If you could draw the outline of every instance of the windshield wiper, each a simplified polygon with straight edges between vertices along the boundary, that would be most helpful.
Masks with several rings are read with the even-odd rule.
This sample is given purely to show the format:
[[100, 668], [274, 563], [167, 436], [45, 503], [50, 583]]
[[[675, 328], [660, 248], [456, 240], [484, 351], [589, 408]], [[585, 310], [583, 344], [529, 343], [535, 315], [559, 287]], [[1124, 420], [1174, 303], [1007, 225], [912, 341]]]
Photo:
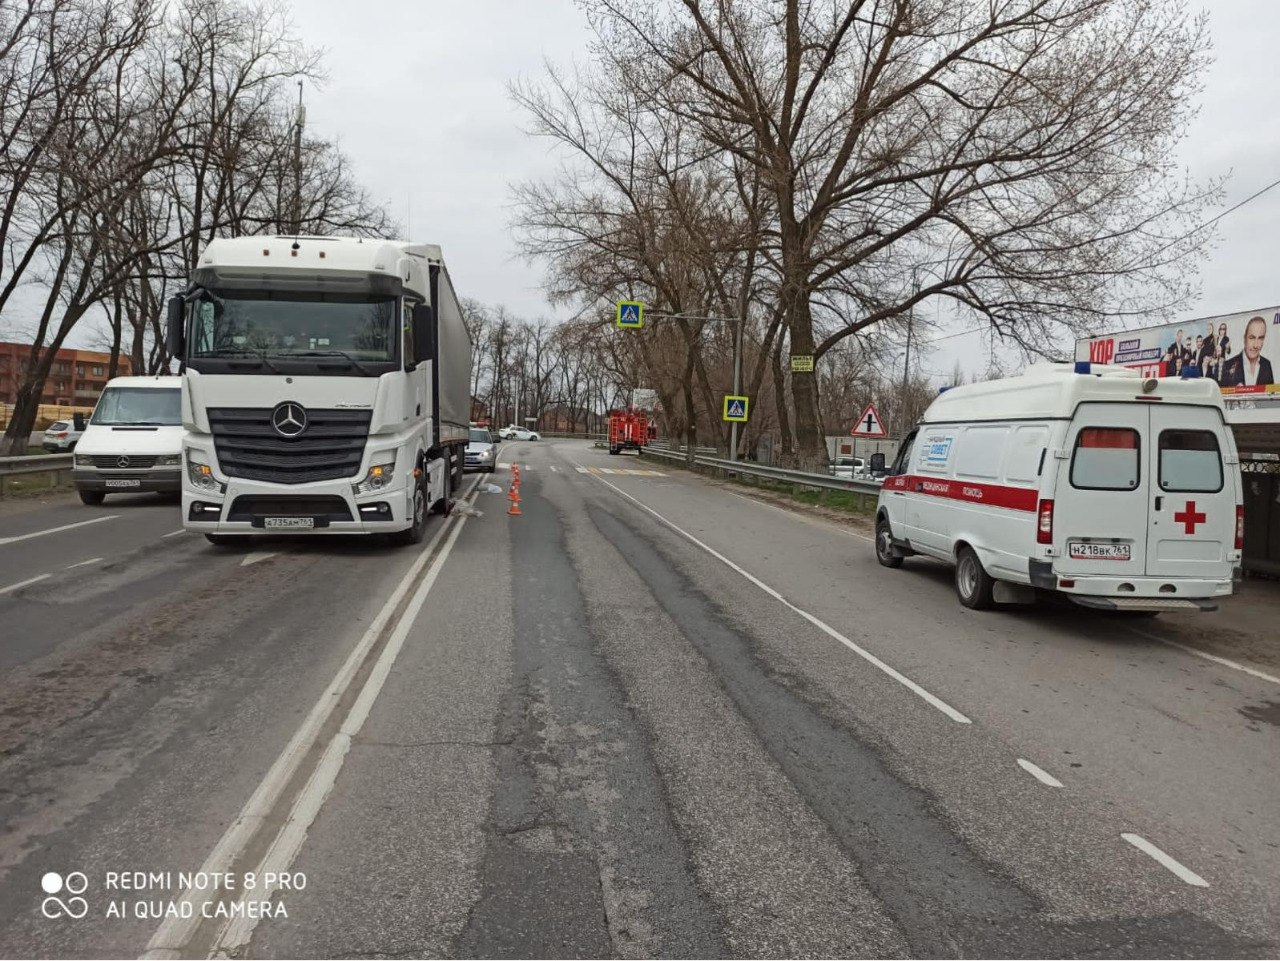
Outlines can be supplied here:
[[202, 355], [206, 357], [219, 358], [230, 356], [236, 356], [251, 357], [257, 360], [263, 365], [275, 373], [283, 373], [280, 369], [267, 359], [265, 353], [245, 348], [219, 348], [212, 354]]
[[282, 356], [294, 357], [309, 356], [339, 356], [345, 359], [364, 376], [376, 376], [374, 372], [364, 366], [347, 352], [337, 349], [315, 350], [290, 352]]

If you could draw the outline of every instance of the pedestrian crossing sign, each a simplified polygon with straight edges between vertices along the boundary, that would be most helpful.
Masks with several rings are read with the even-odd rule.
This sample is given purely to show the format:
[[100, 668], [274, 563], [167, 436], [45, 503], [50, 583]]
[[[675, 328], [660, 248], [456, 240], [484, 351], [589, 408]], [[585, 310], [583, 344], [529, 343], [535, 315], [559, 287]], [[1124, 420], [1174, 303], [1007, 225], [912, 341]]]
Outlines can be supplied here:
[[747, 396], [725, 395], [723, 420], [729, 422], [746, 422], [748, 418], [749, 399]]
[[616, 326], [620, 328], [633, 328], [637, 329], [643, 327], [643, 303], [632, 301], [617, 301]]

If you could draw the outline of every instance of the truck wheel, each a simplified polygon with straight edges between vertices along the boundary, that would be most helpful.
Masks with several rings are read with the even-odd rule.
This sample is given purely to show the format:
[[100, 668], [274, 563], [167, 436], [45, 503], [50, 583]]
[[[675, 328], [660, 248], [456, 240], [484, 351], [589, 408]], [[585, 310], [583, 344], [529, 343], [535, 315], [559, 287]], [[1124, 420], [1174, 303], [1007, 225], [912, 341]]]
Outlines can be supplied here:
[[620, 447], [611, 446], [608, 451], [610, 455], [616, 455], [620, 454]]
[[206, 533], [205, 536], [209, 543], [219, 547], [236, 548], [244, 548], [248, 546], [250, 539], [248, 535], [232, 534], [224, 534]]
[[889, 568], [901, 568], [904, 559], [893, 549], [891, 528], [887, 518], [882, 517], [877, 521], [875, 533], [875, 549], [878, 562], [883, 566]]
[[976, 553], [972, 548], [965, 546], [960, 551], [955, 571], [955, 582], [959, 600], [965, 607], [976, 610], [988, 609], [992, 606], [994, 581], [985, 571]]
[[82, 490], [78, 492], [79, 497], [83, 504], [91, 506], [102, 505], [106, 493], [99, 491]]
[[400, 546], [407, 546], [419, 543], [424, 539], [426, 529], [428, 508], [427, 504], [426, 473], [415, 486], [414, 495], [412, 503], [412, 525], [408, 528], [388, 535], [391, 542]]

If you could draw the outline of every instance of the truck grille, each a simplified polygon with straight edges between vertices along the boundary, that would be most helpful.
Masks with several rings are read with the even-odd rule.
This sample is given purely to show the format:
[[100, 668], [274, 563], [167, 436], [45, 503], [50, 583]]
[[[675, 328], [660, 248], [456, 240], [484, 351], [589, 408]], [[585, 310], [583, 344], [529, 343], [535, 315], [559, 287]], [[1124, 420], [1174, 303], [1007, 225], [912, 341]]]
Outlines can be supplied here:
[[271, 408], [209, 408], [208, 415], [219, 465], [227, 476], [278, 483], [293, 484], [352, 477], [358, 473], [371, 421], [371, 410], [307, 409], [307, 428], [299, 438], [283, 438], [271, 427]]

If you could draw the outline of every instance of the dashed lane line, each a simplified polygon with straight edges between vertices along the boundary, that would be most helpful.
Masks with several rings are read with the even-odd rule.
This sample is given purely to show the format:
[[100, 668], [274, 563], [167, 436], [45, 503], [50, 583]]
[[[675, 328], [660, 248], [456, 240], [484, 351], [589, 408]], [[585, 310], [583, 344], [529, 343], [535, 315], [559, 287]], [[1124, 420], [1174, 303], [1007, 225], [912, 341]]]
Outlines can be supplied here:
[[68, 566], [64, 569], [71, 570], [80, 567], [89, 565], [103, 560], [103, 557], [94, 557]]
[[0, 589], [0, 595], [4, 595], [30, 585], [45, 580], [52, 575], [45, 573], [13, 584]]
[[675, 524], [633, 496], [602, 477], [594, 475], [596, 479], [720, 561], [760, 589], [846, 647], [873, 666], [905, 687], [957, 723], [968, 724], [972, 721], [962, 713], [914, 681], [854, 642], [819, 618], [789, 601], [779, 592], [704, 542]]
[[1029, 773], [1040, 782], [1050, 787], [1059, 788], [1063, 788], [1063, 783], [1045, 771], [1037, 765], [1025, 759], [1018, 758], [1017, 762], [1020, 767]]
[[6, 545], [56, 533], [116, 519], [119, 515], [105, 515], [88, 520], [60, 526], [40, 531], [3, 538], [0, 538], [0, 546]]
[[599, 474], [657, 477], [665, 477], [669, 475], [660, 471], [645, 469], [612, 468], [598, 467], [587, 467], [576, 464], [575, 468], [579, 473], [601, 475]]
[[1182, 880], [1189, 885], [1200, 887], [1209, 887], [1208, 882], [1197, 874], [1141, 836], [1131, 833], [1122, 833], [1120, 837], [1155, 860]]
[[164, 538], [167, 538], [177, 536], [186, 533], [185, 529], [179, 529], [168, 533], [161, 536]]

